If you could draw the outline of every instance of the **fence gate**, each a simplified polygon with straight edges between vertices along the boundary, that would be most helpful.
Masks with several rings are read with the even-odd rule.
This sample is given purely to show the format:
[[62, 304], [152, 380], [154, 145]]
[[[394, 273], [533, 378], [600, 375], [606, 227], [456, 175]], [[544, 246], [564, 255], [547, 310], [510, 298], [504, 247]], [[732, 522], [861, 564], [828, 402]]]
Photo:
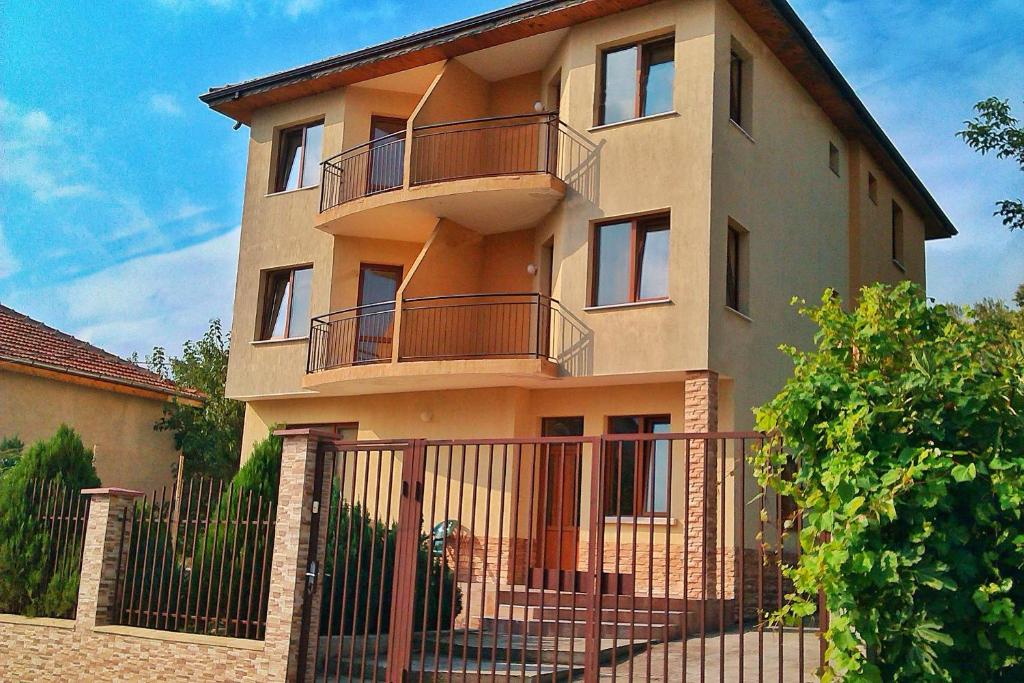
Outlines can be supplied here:
[[796, 558], [799, 518], [786, 502], [752, 483], [746, 457], [761, 440], [757, 434], [682, 435], [666, 433], [661, 421], [616, 426], [625, 433], [594, 437], [337, 443], [321, 449], [321, 480], [331, 483], [317, 494], [310, 553], [323, 564], [312, 568], [303, 628], [301, 672], [305, 681], [451, 681], [456, 680], [585, 681], [811, 681], [819, 662], [815, 618], [778, 627], [765, 617], [782, 605], [788, 591], [779, 567]]

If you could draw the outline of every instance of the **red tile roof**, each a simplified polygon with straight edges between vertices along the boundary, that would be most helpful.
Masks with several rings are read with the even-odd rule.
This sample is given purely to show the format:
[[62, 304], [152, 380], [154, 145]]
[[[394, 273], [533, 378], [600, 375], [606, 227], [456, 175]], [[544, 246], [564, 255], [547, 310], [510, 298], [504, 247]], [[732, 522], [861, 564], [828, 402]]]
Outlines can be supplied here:
[[181, 387], [173, 382], [117, 356], [46, 325], [0, 304], [0, 360], [80, 376], [191, 399], [201, 399], [203, 394], [195, 390]]

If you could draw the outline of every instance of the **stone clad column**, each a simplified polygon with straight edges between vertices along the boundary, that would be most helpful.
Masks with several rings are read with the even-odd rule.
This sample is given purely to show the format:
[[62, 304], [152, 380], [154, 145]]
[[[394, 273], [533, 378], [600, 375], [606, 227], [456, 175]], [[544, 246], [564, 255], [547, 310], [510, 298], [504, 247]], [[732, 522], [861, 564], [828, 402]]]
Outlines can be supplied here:
[[[689, 516], [686, 521], [687, 543], [690, 560], [687, 570], [688, 595], [691, 599], [714, 598], [717, 594], [716, 567], [718, 526], [717, 487], [717, 448], [715, 442], [696, 439], [689, 442], [688, 492]], [[704, 434], [718, 431], [718, 374], [710, 370], [689, 372], [684, 380], [683, 432], [695, 434]], [[701, 581], [706, 578], [706, 594], [701, 591]], [[703, 572], [705, 559], [707, 563], [706, 577]]]
[[91, 496], [83, 546], [83, 554], [76, 619], [77, 624], [84, 630], [114, 623], [117, 592], [117, 581], [122, 558], [121, 554], [122, 534], [126, 514], [136, 498], [142, 496], [142, 492], [115, 488], [83, 489], [81, 494]]

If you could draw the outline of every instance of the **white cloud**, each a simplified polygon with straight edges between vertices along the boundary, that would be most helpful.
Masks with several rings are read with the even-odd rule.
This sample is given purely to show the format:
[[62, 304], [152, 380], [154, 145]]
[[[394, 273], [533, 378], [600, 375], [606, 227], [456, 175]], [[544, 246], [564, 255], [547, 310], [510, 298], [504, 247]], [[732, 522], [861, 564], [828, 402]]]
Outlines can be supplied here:
[[148, 101], [149, 107], [153, 112], [161, 115], [173, 117], [180, 117], [184, 115], [184, 111], [176, 97], [168, 93], [155, 93], [150, 96]]
[[156, 345], [165, 346], [175, 354], [184, 340], [198, 338], [205, 330], [210, 319], [220, 317], [227, 327], [230, 323], [238, 248], [239, 233], [237, 229], [176, 251], [138, 257], [74, 280], [31, 291], [14, 291], [10, 298], [13, 307], [114, 353], [125, 356], [137, 350], [142, 355]]
[[36, 201], [43, 202], [95, 194], [97, 190], [89, 183], [78, 177], [76, 172], [81, 168], [74, 158], [72, 151], [65, 146], [68, 140], [66, 125], [56, 125], [49, 115], [39, 110], [25, 110], [0, 96], [0, 147], [4, 152], [4, 159], [0, 166], [0, 184], [18, 186], [29, 192]]
[[271, 13], [282, 14], [292, 19], [318, 11], [323, 5], [323, 0], [263, 0], [254, 2], [253, 0], [156, 0], [157, 4], [179, 13], [206, 8], [221, 10], [241, 10], [252, 16], [263, 13], [268, 9]]
[[14, 256], [6, 241], [4, 233], [4, 225], [0, 221], [0, 280], [8, 277], [14, 274], [20, 269], [20, 265]]

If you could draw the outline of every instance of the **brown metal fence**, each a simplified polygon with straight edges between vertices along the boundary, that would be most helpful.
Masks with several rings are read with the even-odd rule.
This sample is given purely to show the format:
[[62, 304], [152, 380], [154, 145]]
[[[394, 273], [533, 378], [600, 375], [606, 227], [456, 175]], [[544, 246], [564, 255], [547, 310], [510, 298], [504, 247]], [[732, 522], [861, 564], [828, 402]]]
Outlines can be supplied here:
[[[43, 585], [58, 577], [70, 579], [81, 575], [83, 545], [89, 510], [89, 497], [56, 481], [32, 479], [28, 487], [28, 505], [35, 518], [41, 525], [48, 539], [48, 550], [42, 571], [44, 580]], [[46, 616], [74, 619], [77, 606], [77, 591], [75, 591], [75, 603], [67, 612], [50, 614]]]
[[320, 523], [327, 524], [323, 579], [315, 593], [304, 674], [312, 680], [467, 680], [469, 676], [499, 680], [814, 681], [820, 654], [817, 616], [780, 626], [768, 619], [791, 591], [781, 569], [798, 558], [799, 517], [787, 502], [753, 482], [748, 457], [763, 441], [759, 434], [670, 434], [658, 420], [636, 424], [634, 432], [601, 436], [462, 441], [336, 442], [323, 461], [332, 483], [330, 512]]
[[185, 483], [178, 498], [166, 489], [140, 500], [125, 512], [118, 577], [117, 619], [119, 624], [162, 630], [262, 640], [265, 628], [275, 520], [275, 503], [258, 494], [208, 479], [193, 479]]

